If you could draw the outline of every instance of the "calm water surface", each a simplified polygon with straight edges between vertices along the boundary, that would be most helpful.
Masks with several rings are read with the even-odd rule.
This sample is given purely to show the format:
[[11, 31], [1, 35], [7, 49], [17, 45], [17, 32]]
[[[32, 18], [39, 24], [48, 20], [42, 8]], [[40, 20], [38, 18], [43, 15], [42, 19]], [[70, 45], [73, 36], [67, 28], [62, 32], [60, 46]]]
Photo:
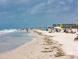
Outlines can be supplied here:
[[16, 48], [22, 45], [27, 42], [31, 41], [32, 40], [32, 36], [28, 34], [30, 34], [31, 33], [23, 32], [11, 32], [13, 33], [8, 33], [1, 35], [0, 36], [0, 53], [8, 51]]

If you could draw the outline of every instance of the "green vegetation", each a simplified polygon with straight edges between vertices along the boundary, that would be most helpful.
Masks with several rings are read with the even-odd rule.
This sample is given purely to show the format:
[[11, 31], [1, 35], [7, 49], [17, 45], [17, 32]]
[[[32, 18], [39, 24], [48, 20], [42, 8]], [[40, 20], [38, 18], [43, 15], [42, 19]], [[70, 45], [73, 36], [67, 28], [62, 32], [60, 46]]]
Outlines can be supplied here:
[[78, 24], [53, 24], [54, 27], [58, 26], [62, 28], [78, 28]]

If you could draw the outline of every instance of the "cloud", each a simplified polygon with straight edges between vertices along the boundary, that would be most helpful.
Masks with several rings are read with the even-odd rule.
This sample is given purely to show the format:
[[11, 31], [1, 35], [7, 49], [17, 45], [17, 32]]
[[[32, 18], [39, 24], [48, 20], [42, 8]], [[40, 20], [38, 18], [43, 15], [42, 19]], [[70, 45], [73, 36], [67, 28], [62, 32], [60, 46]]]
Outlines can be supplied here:
[[6, 2], [8, 0], [0, 0], [0, 2]]
[[8, 0], [0, 0], [0, 5], [8, 4], [7, 3]]
[[[44, 12], [45, 13], [55, 13], [56, 11], [56, 13], [60, 11], [62, 10], [60, 9], [64, 10], [63, 9], [68, 10], [68, 8], [66, 7], [65, 9], [65, 6], [61, 6], [65, 4], [65, 2], [61, 1], [58, 2], [54, 0], [48, 0], [47, 3], [44, 2], [36, 5], [34, 6], [31, 12], [31, 14], [40, 13]], [[67, 8], [67, 9], [66, 9], [66, 8]]]
[[[75, 15], [77, 11], [76, 12], [77, 6], [75, 5], [76, 3], [75, 2], [77, 1], [73, 0], [75, 1], [71, 0], [0, 0], [0, 19], [3, 19], [7, 20], [5, 19], [14, 20], [21, 20], [25, 19], [27, 24], [27, 18], [29, 21], [29, 19], [33, 20], [38, 19], [38, 23], [41, 18], [41, 22], [43, 19], [48, 19], [46, 21], [48, 22], [50, 18], [50, 20], [51, 22], [54, 18], [56, 21], [60, 19], [63, 20], [63, 23], [65, 19], [66, 20], [67, 18], [67, 22], [69, 19], [71, 23], [71, 19], [76, 17], [72, 15]], [[1, 4], [2, 2], [2, 6]], [[73, 20], [74, 22], [74, 19]]]
[[13, 4], [24, 4], [30, 2], [32, 0], [0, 0], [0, 5], [6, 5], [7, 3], [7, 5], [12, 3]]
[[73, 3], [75, 1], [73, 0], [66, 0], [70, 3]]
[[54, 2], [56, 0], [48, 0], [47, 3], [50, 4]]
[[[45, 8], [45, 3], [41, 3], [36, 5], [32, 8], [31, 14], [37, 13], [41, 12], [40, 8], [41, 10], [44, 6]], [[39, 10], [39, 11], [38, 12], [38, 10]]]

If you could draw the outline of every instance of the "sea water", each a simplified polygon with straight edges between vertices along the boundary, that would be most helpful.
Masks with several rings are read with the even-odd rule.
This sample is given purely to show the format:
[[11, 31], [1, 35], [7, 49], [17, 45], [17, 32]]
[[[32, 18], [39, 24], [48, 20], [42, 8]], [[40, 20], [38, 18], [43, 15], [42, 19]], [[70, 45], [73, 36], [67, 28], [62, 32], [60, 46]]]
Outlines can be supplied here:
[[12, 50], [13, 49], [17, 48], [27, 42], [28, 42], [32, 40], [32, 36], [28, 35], [30, 34], [26, 32], [19, 32], [15, 30], [4, 30], [2, 31], [1, 29], [0, 34], [0, 53]]

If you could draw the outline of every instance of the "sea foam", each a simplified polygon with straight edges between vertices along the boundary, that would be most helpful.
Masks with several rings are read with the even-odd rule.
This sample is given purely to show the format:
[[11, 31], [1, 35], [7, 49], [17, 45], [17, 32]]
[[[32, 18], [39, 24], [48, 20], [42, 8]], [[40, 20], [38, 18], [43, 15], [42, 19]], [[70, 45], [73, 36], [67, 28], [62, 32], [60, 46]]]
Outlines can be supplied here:
[[16, 30], [18, 29], [3, 29], [5, 30], [0, 30], [0, 35], [3, 34], [14, 32], [18, 31]]

